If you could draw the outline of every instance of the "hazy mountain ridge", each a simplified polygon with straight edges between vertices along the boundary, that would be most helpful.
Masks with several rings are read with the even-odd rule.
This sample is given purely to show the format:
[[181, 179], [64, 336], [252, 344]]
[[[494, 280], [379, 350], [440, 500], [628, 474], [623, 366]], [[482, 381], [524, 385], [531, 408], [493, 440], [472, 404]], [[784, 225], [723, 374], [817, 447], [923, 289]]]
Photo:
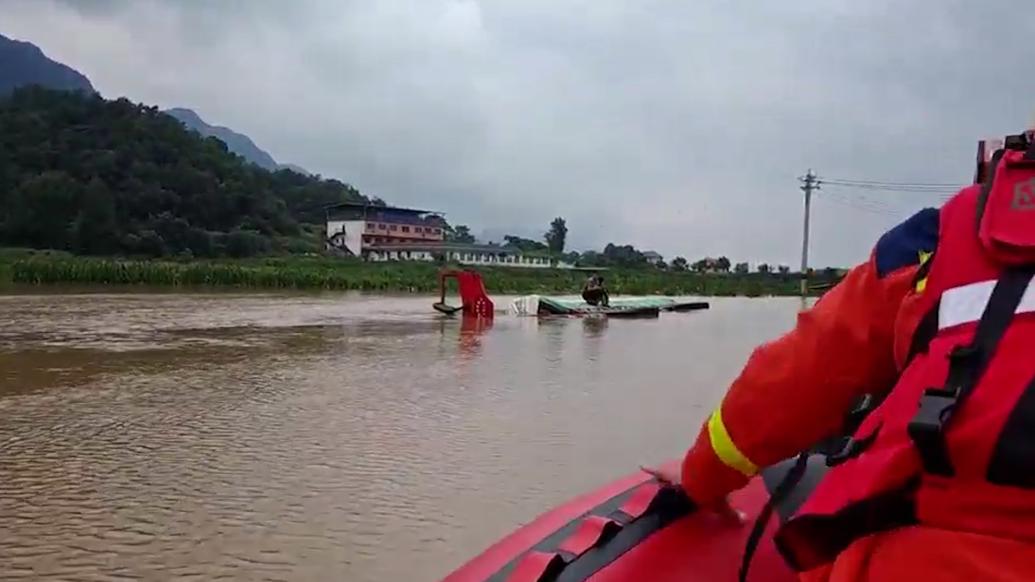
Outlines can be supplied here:
[[248, 136], [235, 131], [227, 127], [209, 124], [194, 111], [187, 108], [173, 108], [163, 111], [178, 120], [189, 129], [196, 131], [206, 137], [215, 137], [225, 143], [230, 151], [245, 158], [249, 162], [271, 171], [286, 169], [305, 175], [310, 175], [308, 171], [294, 164], [280, 164], [267, 152], [258, 147]]
[[[31, 85], [38, 85], [48, 89], [97, 93], [89, 79], [74, 68], [51, 59], [36, 45], [31, 42], [16, 40], [0, 35], [0, 96], [10, 94], [14, 89]], [[204, 137], [215, 137], [224, 142], [229, 150], [255, 165], [271, 171], [286, 169], [305, 175], [310, 175], [309, 171], [295, 164], [280, 164], [269, 153], [258, 147], [250, 137], [226, 127], [209, 124], [192, 109], [176, 107], [164, 111]]]
[[73, 68], [48, 58], [39, 47], [31, 43], [12, 39], [0, 34], [0, 95], [6, 95], [15, 89], [29, 85], [38, 85], [49, 89], [87, 92], [92, 94], [97, 92], [87, 77]]
[[248, 161], [265, 169], [273, 171], [279, 169], [279, 165], [270, 154], [258, 147], [248, 136], [223, 126], [211, 125], [201, 118], [195, 111], [185, 108], [172, 108], [164, 111], [184, 124], [187, 128], [195, 131], [206, 137], [215, 137], [225, 143], [230, 151], [243, 157]]

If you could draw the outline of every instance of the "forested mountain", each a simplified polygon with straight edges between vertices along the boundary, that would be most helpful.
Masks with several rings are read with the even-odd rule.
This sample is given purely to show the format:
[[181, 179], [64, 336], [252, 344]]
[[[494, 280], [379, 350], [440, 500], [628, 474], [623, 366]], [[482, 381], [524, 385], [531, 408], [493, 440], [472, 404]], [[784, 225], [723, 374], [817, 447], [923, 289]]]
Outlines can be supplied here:
[[[51, 89], [94, 93], [95, 89], [85, 76], [71, 67], [48, 58], [41, 49], [32, 43], [10, 39], [0, 34], [0, 96], [6, 95], [15, 89], [35, 85]], [[248, 161], [268, 170], [290, 169], [303, 174], [310, 172], [296, 165], [279, 163], [268, 153], [257, 146], [248, 136], [228, 128], [207, 123], [194, 110], [183, 108], [174, 108], [164, 111], [204, 137], [217, 137], [225, 143], [230, 151], [243, 157]]]
[[30, 87], [19, 89], [0, 99], [0, 245], [63, 249], [92, 254], [124, 253], [157, 256], [190, 252], [194, 256], [247, 255], [289, 248], [301, 233], [300, 223], [322, 223], [325, 204], [365, 200], [355, 188], [335, 180], [323, 180], [285, 170], [270, 173], [229, 152], [222, 141], [187, 130], [179, 121], [155, 108], [121, 99], [109, 102], [98, 96]]
[[65, 65], [49, 59], [37, 46], [30, 43], [11, 39], [0, 34], [0, 96], [8, 94], [14, 89], [29, 85], [38, 85], [52, 89], [78, 91], [93, 93], [94, 89], [89, 80], [79, 72]]

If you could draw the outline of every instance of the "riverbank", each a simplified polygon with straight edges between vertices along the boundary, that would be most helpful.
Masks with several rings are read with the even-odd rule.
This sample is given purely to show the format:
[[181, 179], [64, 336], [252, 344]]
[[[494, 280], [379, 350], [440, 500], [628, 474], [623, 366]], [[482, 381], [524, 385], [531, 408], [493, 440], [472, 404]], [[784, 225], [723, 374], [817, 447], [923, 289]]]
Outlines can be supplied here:
[[[139, 285], [185, 287], [222, 287], [276, 289], [319, 289], [416, 292], [425, 293], [436, 291], [438, 266], [430, 263], [373, 263], [328, 257], [300, 256], [213, 260], [140, 260], [74, 256], [63, 252], [7, 250], [0, 253], [0, 282], [36, 285], [59, 284]], [[665, 271], [652, 268], [610, 269], [607, 274], [608, 285], [615, 294], [642, 294], [728, 296], [795, 295], [798, 291], [797, 277], [791, 274], [706, 274]], [[539, 293], [571, 293], [582, 285], [586, 273], [572, 270], [495, 267], [479, 268], [491, 293], [514, 294]]]

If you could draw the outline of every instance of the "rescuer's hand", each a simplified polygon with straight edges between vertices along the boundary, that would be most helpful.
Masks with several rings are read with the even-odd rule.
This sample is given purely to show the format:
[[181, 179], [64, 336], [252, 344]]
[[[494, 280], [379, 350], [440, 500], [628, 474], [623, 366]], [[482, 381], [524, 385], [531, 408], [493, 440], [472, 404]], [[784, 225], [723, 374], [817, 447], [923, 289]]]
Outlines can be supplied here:
[[656, 468], [641, 466], [640, 469], [653, 477], [663, 484], [674, 486], [679, 486], [680, 480], [680, 475], [678, 469], [666, 467], [664, 466]]
[[[741, 512], [732, 507], [727, 497], [720, 501], [706, 506], [700, 506], [704, 509], [715, 513], [728, 522], [740, 525], [746, 523], [746, 516]], [[657, 479], [662, 484], [676, 487], [680, 487], [680, 474], [678, 469], [662, 467], [658, 468], [651, 468], [641, 466], [641, 470]]]

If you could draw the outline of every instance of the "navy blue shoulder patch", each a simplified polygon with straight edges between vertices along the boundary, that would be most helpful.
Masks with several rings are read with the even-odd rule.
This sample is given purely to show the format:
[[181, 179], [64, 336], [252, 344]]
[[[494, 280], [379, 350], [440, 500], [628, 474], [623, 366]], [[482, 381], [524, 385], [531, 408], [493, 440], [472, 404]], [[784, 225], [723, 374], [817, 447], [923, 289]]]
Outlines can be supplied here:
[[920, 255], [933, 252], [937, 244], [939, 232], [940, 211], [933, 208], [925, 208], [887, 232], [879, 239], [874, 253], [877, 272], [879, 277], [883, 277], [892, 272], [902, 268], [920, 264]]

